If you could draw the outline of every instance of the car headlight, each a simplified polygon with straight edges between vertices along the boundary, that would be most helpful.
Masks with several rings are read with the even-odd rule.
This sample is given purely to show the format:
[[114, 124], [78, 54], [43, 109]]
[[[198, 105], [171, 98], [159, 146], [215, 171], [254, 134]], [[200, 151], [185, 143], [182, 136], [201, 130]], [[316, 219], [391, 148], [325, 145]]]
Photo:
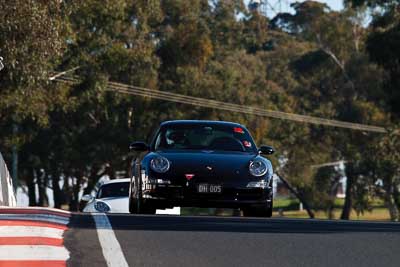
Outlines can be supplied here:
[[95, 203], [94, 206], [97, 211], [105, 213], [103, 212], [109, 212], [110, 210], [110, 206], [104, 202], [100, 201], [99, 201]]
[[249, 167], [250, 174], [254, 176], [259, 177], [264, 176], [268, 171], [268, 167], [266, 163], [261, 159], [256, 159], [252, 161], [251, 160]]
[[150, 166], [153, 171], [160, 173], [164, 173], [168, 171], [170, 167], [170, 163], [168, 159], [164, 157], [160, 156], [156, 156], [158, 157], [153, 158], [150, 163]]

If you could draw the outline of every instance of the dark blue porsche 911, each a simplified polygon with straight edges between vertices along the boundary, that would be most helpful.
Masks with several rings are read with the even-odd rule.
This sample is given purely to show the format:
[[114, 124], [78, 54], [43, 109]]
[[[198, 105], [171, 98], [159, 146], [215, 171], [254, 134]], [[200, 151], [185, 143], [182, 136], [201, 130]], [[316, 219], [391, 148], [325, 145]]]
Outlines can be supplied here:
[[131, 213], [144, 214], [154, 214], [156, 209], [170, 208], [175, 206], [233, 208], [240, 208], [245, 216], [271, 217], [272, 213], [273, 194], [272, 187], [273, 168], [270, 161], [261, 155], [268, 155], [274, 152], [273, 147], [265, 146], [257, 148], [247, 129], [241, 125], [236, 123], [216, 121], [169, 121], [161, 124], [150, 145], [143, 142], [133, 142], [130, 147], [134, 151], [143, 152], [133, 165], [129, 203], [129, 209]]

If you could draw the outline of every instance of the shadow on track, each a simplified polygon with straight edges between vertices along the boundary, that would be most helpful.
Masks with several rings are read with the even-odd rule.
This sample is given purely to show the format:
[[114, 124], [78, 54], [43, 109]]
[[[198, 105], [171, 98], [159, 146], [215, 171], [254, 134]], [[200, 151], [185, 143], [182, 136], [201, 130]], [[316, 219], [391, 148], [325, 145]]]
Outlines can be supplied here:
[[[162, 231], [217, 232], [270, 233], [302, 233], [306, 234], [357, 233], [363, 232], [374, 233], [400, 233], [400, 223], [380, 222], [354, 221], [343, 221], [300, 219], [292, 219], [274, 218], [270, 219], [258, 218], [226, 217], [206, 217], [158, 215], [149, 215], [109, 214], [108, 217], [114, 230]], [[70, 227], [75, 228], [94, 228], [94, 222], [91, 214], [75, 213], [71, 219]]]

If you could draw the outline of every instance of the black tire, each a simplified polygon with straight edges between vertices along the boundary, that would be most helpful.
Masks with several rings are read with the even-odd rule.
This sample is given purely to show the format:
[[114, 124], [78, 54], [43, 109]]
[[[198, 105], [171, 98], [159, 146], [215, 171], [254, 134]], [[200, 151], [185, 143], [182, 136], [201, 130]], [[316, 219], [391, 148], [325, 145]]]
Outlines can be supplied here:
[[133, 198], [132, 195], [129, 199], [129, 212], [132, 214], [139, 214], [139, 204], [136, 198]]
[[267, 210], [266, 217], [270, 218], [271, 216], [272, 218], [273, 208], [273, 200], [272, 198], [269, 206]]
[[140, 179], [133, 178], [131, 185], [131, 187], [129, 199], [129, 212], [132, 214], [155, 214], [156, 210], [156, 208], [150, 203], [146, 201], [142, 198], [142, 192], [141, 179], [139, 178]]
[[[140, 204], [138, 200], [139, 198], [138, 189], [135, 185], [139, 184], [135, 180], [135, 176], [132, 176], [130, 184], [129, 197], [129, 212], [132, 214], [138, 214]], [[132, 170], [132, 174], [134, 173]]]

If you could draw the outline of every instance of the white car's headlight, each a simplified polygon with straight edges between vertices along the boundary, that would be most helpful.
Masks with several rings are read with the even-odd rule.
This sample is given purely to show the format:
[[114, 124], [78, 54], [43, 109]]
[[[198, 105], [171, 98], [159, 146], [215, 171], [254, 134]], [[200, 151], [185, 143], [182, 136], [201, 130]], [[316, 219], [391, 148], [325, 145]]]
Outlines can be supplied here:
[[94, 206], [95, 209], [100, 212], [109, 212], [110, 210], [110, 206], [104, 202], [100, 201], [99, 201], [95, 203]]
[[150, 163], [150, 166], [152, 170], [159, 173], [163, 173], [167, 172], [170, 168], [170, 163], [168, 159], [164, 157], [160, 156], [156, 156], [158, 157], [153, 158]]
[[249, 167], [250, 174], [254, 176], [259, 177], [264, 176], [268, 171], [268, 167], [266, 163], [261, 159], [256, 159], [252, 161], [251, 160]]

